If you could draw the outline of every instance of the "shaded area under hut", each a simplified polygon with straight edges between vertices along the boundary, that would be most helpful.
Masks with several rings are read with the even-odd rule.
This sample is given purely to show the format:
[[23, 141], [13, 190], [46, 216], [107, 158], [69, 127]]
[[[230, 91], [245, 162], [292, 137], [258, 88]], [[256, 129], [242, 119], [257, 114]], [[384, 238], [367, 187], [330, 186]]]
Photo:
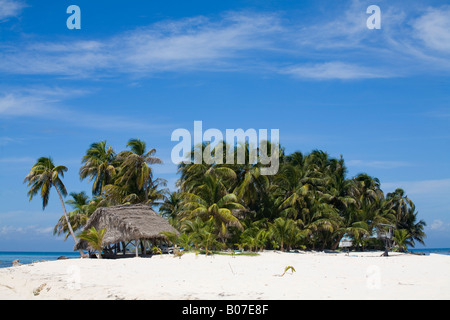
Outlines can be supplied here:
[[[178, 233], [166, 220], [155, 212], [149, 205], [124, 205], [98, 208], [92, 215], [84, 227], [84, 231], [94, 227], [98, 230], [103, 229], [107, 229], [103, 239], [103, 257], [119, 258], [127, 256], [127, 247], [131, 244], [134, 246], [134, 255], [138, 256], [140, 250], [140, 255], [145, 255], [151, 252], [152, 247], [163, 244], [168, 244], [168, 238], [160, 232], [167, 232]], [[91, 247], [88, 241], [82, 239], [75, 245], [74, 250], [83, 250], [94, 251], [95, 249]]]

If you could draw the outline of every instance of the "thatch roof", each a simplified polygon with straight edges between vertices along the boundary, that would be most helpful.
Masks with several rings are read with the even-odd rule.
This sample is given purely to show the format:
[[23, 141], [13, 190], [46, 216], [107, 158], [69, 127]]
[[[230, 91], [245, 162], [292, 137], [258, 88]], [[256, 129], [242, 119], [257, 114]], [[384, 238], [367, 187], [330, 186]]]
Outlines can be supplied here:
[[[123, 241], [126, 242], [137, 240], [154, 240], [159, 239], [163, 240], [168, 239], [160, 232], [177, 232], [166, 220], [155, 212], [150, 206], [144, 205], [122, 205], [116, 206], [99, 208], [92, 214], [84, 228], [84, 231], [94, 227], [98, 230], [106, 228], [106, 232], [103, 241], [103, 245], [105, 246]], [[83, 250], [91, 249], [87, 241], [80, 239], [74, 250], [85, 249]]]

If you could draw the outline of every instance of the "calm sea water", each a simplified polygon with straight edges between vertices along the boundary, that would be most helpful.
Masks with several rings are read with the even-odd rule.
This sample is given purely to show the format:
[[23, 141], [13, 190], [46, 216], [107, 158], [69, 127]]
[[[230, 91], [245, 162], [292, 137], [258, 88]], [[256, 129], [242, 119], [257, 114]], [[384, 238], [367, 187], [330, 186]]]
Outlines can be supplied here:
[[0, 268], [12, 267], [12, 261], [18, 259], [20, 263], [25, 264], [29, 264], [35, 261], [39, 261], [44, 260], [48, 261], [57, 260], [58, 257], [65, 256], [69, 258], [80, 258], [80, 252], [4, 252], [0, 251]]
[[409, 250], [413, 253], [419, 253], [427, 255], [431, 254], [439, 254], [450, 255], [450, 248], [428, 248], [424, 249], [411, 249]]

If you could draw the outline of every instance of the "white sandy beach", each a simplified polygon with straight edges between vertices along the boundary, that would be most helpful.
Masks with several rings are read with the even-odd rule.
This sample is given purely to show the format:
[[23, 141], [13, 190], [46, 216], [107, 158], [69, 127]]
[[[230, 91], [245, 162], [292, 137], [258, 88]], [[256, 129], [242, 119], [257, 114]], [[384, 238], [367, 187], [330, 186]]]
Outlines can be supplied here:
[[[433, 254], [427, 256], [393, 253], [388, 257], [381, 257], [381, 252], [351, 252], [348, 256], [342, 253], [296, 253], [264, 252], [257, 256], [228, 256], [222, 255], [206, 256], [189, 253], [175, 259], [172, 255], [154, 256], [150, 258], [130, 258], [113, 260], [81, 259], [60, 260], [0, 269], [0, 299], [208, 299], [272, 299], [276, 300], [305, 299], [450, 299], [450, 256]], [[280, 276], [287, 266], [293, 266], [296, 272], [287, 271], [284, 276]]]

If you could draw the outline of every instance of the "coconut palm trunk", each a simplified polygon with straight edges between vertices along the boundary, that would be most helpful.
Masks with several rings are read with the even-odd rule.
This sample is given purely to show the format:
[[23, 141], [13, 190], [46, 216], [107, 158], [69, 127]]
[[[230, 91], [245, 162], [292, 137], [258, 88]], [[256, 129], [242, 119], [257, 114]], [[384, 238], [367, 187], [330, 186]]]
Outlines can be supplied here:
[[[67, 195], [67, 191], [61, 179], [66, 171], [69, 170], [64, 166], [55, 166], [51, 158], [49, 157], [41, 157], [33, 166], [28, 174], [25, 178], [24, 182], [28, 182], [29, 191], [28, 192], [30, 202], [35, 195], [39, 193], [43, 202], [43, 210], [48, 204], [51, 188], [54, 187], [58, 193], [63, 209], [68, 228], [75, 242], [75, 246], [78, 243], [74, 233], [64, 204], [63, 197]], [[85, 255], [81, 249], [79, 251], [82, 256]]]
[[[76, 246], [78, 242], [71, 225], [65, 206], [61, 193], [58, 189], [59, 188], [55, 188], [58, 194], [63, 210], [64, 214], [67, 224], [69, 231], [74, 240], [75, 244]], [[82, 250], [80, 248], [79, 250], [80, 254], [83, 256], [84, 254]]]

